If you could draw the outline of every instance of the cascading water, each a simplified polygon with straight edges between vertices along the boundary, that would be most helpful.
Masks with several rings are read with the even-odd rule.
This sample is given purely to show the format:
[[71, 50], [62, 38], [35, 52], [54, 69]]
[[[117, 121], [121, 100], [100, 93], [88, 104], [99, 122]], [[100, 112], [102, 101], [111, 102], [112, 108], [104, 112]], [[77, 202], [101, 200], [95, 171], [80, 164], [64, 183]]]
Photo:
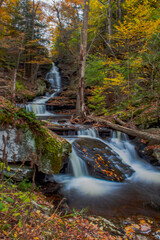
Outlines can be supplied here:
[[87, 136], [97, 138], [99, 135], [98, 130], [95, 128], [87, 128], [89, 129], [80, 128], [78, 131], [78, 136]]
[[52, 88], [56, 91], [57, 94], [61, 89], [61, 79], [58, 68], [56, 67], [54, 63], [53, 62], [52, 68], [48, 74], [47, 72], [46, 80], [48, 80], [51, 84]]
[[89, 175], [88, 172], [86, 164], [81, 158], [80, 159], [73, 148], [72, 151], [70, 158], [70, 161], [74, 177], [76, 177], [87, 176]]
[[47, 74], [46, 79], [47, 80], [51, 83], [52, 88], [54, 91], [54, 93], [48, 96], [44, 96], [39, 98], [37, 98], [31, 103], [29, 103], [25, 105], [22, 106], [25, 107], [27, 111], [32, 112], [34, 112], [37, 116], [48, 115], [53, 115], [47, 111], [46, 108], [46, 103], [49, 99], [54, 97], [55, 96], [60, 92], [61, 88], [61, 78], [58, 69], [55, 65], [54, 62], [52, 66], [52, 67], [49, 73]]
[[[78, 133], [78, 137], [92, 139], [96, 139], [112, 149], [112, 151], [118, 155], [122, 162], [123, 162], [132, 168], [134, 173], [128, 178], [122, 182], [116, 182], [108, 181], [91, 177], [86, 170], [84, 171], [87, 167], [86, 163], [80, 158], [74, 149], [70, 157], [70, 161], [72, 166], [74, 177], [71, 177], [66, 180], [59, 179], [60, 182], [63, 182], [62, 192], [67, 198], [71, 206], [75, 208], [86, 208], [93, 213], [104, 215], [122, 214], [139, 213], [146, 213], [146, 209], [144, 206], [149, 204], [149, 206], [160, 206], [160, 195], [159, 191], [160, 185], [160, 171], [149, 164], [139, 157], [137, 153], [133, 144], [129, 140], [125, 134], [118, 132], [113, 132], [112, 136], [109, 141], [99, 138], [96, 130], [92, 129], [85, 130], [81, 129]], [[73, 138], [71, 142], [74, 142]]]

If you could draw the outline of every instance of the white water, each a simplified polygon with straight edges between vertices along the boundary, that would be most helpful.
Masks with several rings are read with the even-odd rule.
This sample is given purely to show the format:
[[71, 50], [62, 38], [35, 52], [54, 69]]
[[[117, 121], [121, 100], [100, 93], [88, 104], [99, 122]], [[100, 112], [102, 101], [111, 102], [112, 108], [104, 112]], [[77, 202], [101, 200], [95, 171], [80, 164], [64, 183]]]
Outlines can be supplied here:
[[[104, 143], [111, 148], [114, 152], [118, 154], [121, 161], [130, 166], [135, 172], [131, 177], [127, 179], [123, 182], [112, 182], [94, 178], [88, 175], [88, 171], [86, 174], [86, 165], [84, 161], [80, 158], [78, 156], [74, 149], [70, 157], [70, 161], [72, 166], [74, 177], [68, 179], [64, 181], [60, 178], [59, 181], [63, 183], [62, 193], [65, 195], [73, 207], [78, 207], [82, 208], [87, 207], [93, 212], [97, 210], [98, 213], [102, 214], [106, 214], [112, 210], [110, 209], [115, 209], [115, 211], [119, 211], [121, 209], [120, 205], [121, 206], [128, 211], [133, 211], [133, 208], [138, 208], [137, 212], [140, 211], [137, 205], [141, 202], [151, 205], [160, 206], [160, 195], [159, 191], [160, 185], [160, 171], [139, 157], [136, 151], [134, 146], [125, 134], [118, 132], [113, 132], [112, 136], [110, 141], [103, 140], [97, 136], [97, 130], [93, 129], [83, 130], [81, 129], [78, 133], [78, 137], [85, 137], [98, 140]], [[143, 210], [143, 203], [140, 209]]]
[[58, 68], [56, 67], [54, 63], [53, 64], [52, 68], [49, 73], [47, 73], [46, 79], [50, 82], [53, 89], [57, 91], [55, 92], [59, 92], [61, 89], [61, 79]]
[[70, 160], [73, 171], [74, 177], [79, 178], [77, 177], [86, 176], [90, 175], [88, 173], [88, 172], [86, 164], [81, 158], [80, 159], [73, 148], [72, 151], [72, 152], [70, 156]]
[[80, 128], [78, 131], [78, 136], [80, 137], [87, 136], [91, 137], [96, 138], [99, 136], [98, 130], [95, 128], [87, 128], [89, 129]]
[[55, 92], [52, 94], [48, 96], [44, 96], [39, 98], [37, 98], [32, 102], [22, 106], [25, 107], [27, 111], [32, 112], [34, 112], [37, 116], [41, 116], [45, 115], [49, 116], [50, 115], [54, 115], [52, 114], [46, 110], [46, 103], [49, 99], [54, 97], [55, 96], [60, 92], [61, 88], [61, 78], [58, 69], [55, 65], [54, 62], [50, 71], [47, 75], [46, 78], [51, 84], [52, 88]]

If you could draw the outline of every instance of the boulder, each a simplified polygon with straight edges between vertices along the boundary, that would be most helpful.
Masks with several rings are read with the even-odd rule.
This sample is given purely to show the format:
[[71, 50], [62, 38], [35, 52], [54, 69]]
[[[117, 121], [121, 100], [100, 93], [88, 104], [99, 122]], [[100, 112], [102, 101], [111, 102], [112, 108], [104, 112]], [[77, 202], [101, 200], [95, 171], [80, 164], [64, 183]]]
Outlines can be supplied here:
[[0, 158], [10, 163], [21, 163], [25, 164], [30, 162], [31, 165], [35, 163], [38, 167], [38, 170], [46, 174], [58, 174], [61, 169], [66, 162], [68, 154], [71, 152], [71, 144], [64, 139], [55, 134], [47, 129], [44, 129], [45, 135], [43, 135], [37, 132], [35, 135], [29, 130], [13, 128], [6, 129], [0, 129]]
[[89, 172], [90, 175], [97, 178], [104, 179], [111, 181], [122, 181], [130, 176], [131, 176], [134, 171], [129, 166], [122, 162], [118, 155], [108, 146], [101, 141], [97, 139], [81, 138], [74, 141], [73, 145], [80, 158], [84, 160], [87, 163]]
[[[15, 162], [32, 161], [33, 159], [33, 155], [37, 154], [36, 153], [36, 149], [35, 138], [30, 130], [13, 128], [10, 128], [6, 129], [4, 128], [0, 130], [0, 158], [4, 159], [3, 155], [5, 154], [6, 156], [6, 160], [9, 162]], [[4, 151], [5, 148], [5, 153]]]

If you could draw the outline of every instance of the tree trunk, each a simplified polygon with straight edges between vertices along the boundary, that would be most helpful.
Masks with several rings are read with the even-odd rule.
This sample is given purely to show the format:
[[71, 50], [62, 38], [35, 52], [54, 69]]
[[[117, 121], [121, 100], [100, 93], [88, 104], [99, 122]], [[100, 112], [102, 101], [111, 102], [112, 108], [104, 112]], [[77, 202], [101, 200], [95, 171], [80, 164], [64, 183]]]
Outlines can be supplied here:
[[13, 68], [12, 79], [12, 83], [11, 96], [11, 101], [14, 102], [15, 98], [16, 83], [17, 69], [18, 68], [15, 68], [14, 70]]
[[121, 0], [118, 0], [118, 10], [119, 20], [123, 19], [122, 18], [122, 13], [121, 4]]
[[111, 23], [111, 0], [108, 0], [108, 42], [110, 45], [111, 41], [112, 30]]
[[142, 139], [149, 140], [147, 141], [152, 141], [154, 143], [160, 143], [160, 135], [156, 134], [152, 134], [141, 131], [135, 129], [131, 129], [123, 126], [120, 126], [116, 124], [109, 122], [109, 121], [98, 118], [93, 117], [89, 116], [88, 118], [92, 120], [97, 122], [104, 123], [109, 127], [118, 131], [120, 131], [125, 133], [131, 136], [138, 137]]
[[[12, 79], [11, 92], [11, 101], [14, 102], [15, 100], [16, 85], [16, 81], [18, 68], [19, 66], [20, 58], [22, 51], [20, 48], [18, 55], [17, 61], [17, 65], [16, 65], [15, 69], [13, 69]], [[23, 39], [22, 41], [21, 47], [22, 49]]]
[[39, 69], [39, 65], [41, 64], [33, 64], [35, 65], [32, 64], [34, 67], [32, 71], [31, 80], [32, 83], [34, 84], [36, 77], [37, 79], [37, 74]]
[[78, 116], [82, 117], [86, 117], [87, 112], [86, 111], [85, 101], [84, 99], [85, 81], [85, 71], [86, 63], [87, 45], [87, 37], [88, 23], [89, 5], [89, 0], [84, 0], [84, 11], [83, 22], [82, 37], [80, 49], [80, 75], [78, 88], [77, 97], [76, 112]]

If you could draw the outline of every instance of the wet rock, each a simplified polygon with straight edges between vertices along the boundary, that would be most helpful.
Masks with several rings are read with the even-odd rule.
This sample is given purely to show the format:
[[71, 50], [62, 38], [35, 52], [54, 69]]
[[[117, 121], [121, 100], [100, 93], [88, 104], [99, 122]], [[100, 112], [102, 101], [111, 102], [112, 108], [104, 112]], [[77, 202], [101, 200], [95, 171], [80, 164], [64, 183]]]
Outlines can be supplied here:
[[10, 170], [8, 172], [5, 168], [3, 172], [6, 177], [13, 177], [11, 178], [17, 181], [22, 181], [27, 178], [28, 179], [32, 179], [33, 173], [33, 169], [32, 169], [28, 166], [23, 166], [19, 164], [14, 164], [16, 165], [10, 164], [9, 165]]
[[108, 146], [99, 140], [97, 139], [81, 138], [79, 139], [74, 141], [73, 145], [77, 152], [80, 158], [84, 160], [87, 163], [90, 175], [97, 178], [104, 179], [112, 181], [122, 181], [128, 177], [132, 175], [133, 171], [128, 165], [124, 164], [115, 152]]

